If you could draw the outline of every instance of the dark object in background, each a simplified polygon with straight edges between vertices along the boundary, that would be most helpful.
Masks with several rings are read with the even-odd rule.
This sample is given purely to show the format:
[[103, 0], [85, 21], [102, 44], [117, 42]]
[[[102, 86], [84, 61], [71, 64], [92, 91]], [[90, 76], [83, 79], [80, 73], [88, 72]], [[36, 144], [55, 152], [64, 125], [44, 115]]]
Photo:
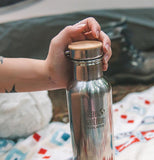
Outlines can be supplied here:
[[0, 0], [0, 7], [2, 7], [10, 5], [23, 1], [26, 1], [24, 0]]
[[[126, 19], [122, 19], [121, 21], [113, 22], [103, 25], [103, 30], [108, 34], [110, 38], [112, 43], [112, 47], [113, 55], [109, 63], [109, 69], [105, 74], [109, 76], [113, 81], [136, 81], [145, 82], [154, 80], [154, 50], [148, 51], [142, 51], [136, 48], [132, 43], [129, 36], [130, 32], [127, 26], [127, 22]], [[117, 53], [116, 54], [116, 55], [113, 54]]]
[[6, 57], [17, 57], [42, 58], [40, 59], [46, 58], [48, 51], [50, 40], [62, 30], [65, 26], [70, 25], [76, 23], [85, 18], [90, 17], [94, 17], [99, 23], [103, 25], [110, 22], [119, 21], [123, 17], [127, 17], [127, 24], [130, 31], [130, 39], [132, 43], [137, 49], [144, 50], [148, 50], [154, 48], [154, 9], [127, 9], [123, 10], [100, 10], [92, 11], [80, 12], [65, 14], [40, 17], [5, 23], [0, 23], [0, 55]]

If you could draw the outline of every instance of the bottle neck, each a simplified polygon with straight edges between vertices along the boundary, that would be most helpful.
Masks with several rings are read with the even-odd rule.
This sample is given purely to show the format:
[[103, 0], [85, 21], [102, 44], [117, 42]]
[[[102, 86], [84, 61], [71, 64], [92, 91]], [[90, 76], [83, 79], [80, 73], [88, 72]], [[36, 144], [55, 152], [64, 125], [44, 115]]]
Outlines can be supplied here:
[[103, 76], [102, 67], [102, 59], [96, 59], [98, 60], [84, 61], [74, 61], [74, 79], [78, 81], [83, 81], [94, 80], [99, 78]]

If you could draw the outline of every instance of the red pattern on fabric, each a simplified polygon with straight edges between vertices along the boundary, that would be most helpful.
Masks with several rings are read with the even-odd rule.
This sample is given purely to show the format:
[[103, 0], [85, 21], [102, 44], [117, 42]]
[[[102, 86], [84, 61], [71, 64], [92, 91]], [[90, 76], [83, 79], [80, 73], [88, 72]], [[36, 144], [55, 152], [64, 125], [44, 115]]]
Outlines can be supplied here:
[[139, 142], [141, 141], [136, 137], [133, 135], [131, 137], [130, 135], [130, 140], [127, 142], [118, 146], [116, 146], [116, 148], [120, 153], [122, 151], [129, 146], [134, 143]]
[[52, 156], [44, 156], [43, 159], [48, 159]]
[[116, 112], [120, 110], [116, 109], [114, 111]]
[[[131, 139], [127, 142], [120, 145], [114, 147], [118, 150], [117, 151], [121, 152], [122, 151], [129, 146], [134, 143], [139, 142], [140, 142], [140, 139], [135, 136], [136, 135], [131, 135], [130, 138]], [[151, 131], [145, 131], [139, 132], [142, 134], [146, 141], [148, 141], [152, 139], [154, 139], [154, 130], [149, 130]]]
[[123, 119], [126, 119], [127, 117], [127, 115], [121, 115], [122, 120]]
[[145, 104], [149, 105], [150, 103], [150, 101], [149, 100], [145, 100]]
[[148, 141], [154, 138], [154, 130], [150, 130], [152, 131], [142, 131], [141, 133], [147, 141]]
[[34, 139], [38, 142], [39, 141], [41, 137], [38, 133], [34, 133], [33, 136]]
[[38, 153], [40, 154], [44, 154], [48, 151], [46, 149], [42, 148], [41, 148]]
[[134, 123], [134, 120], [129, 120], [126, 122], [130, 123]]

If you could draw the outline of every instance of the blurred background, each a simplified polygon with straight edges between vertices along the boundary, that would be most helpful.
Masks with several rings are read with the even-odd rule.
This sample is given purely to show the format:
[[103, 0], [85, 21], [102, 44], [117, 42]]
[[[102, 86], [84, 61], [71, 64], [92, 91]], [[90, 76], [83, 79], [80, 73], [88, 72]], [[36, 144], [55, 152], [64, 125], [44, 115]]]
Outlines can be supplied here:
[[[154, 85], [154, 10], [154, 0], [128, 0], [130, 1], [122, 0], [113, 1], [115, 0], [83, 0], [85, 1], [66, 0], [62, 1], [58, 0], [1, 0], [0, 3], [0, 55], [6, 57], [21, 57], [42, 59], [46, 58], [50, 41], [61, 30], [66, 26], [70, 25], [90, 16], [94, 17], [100, 24], [102, 28], [110, 37], [112, 44], [112, 49], [113, 55], [110, 61], [108, 71], [104, 73], [109, 79], [113, 87], [113, 102], [116, 102], [122, 99], [128, 93], [133, 92], [142, 91]], [[58, 90], [54, 91], [49, 91], [49, 95], [53, 103], [53, 110], [54, 108], [53, 120], [59, 121], [68, 122], [68, 116], [66, 102], [65, 90]]]

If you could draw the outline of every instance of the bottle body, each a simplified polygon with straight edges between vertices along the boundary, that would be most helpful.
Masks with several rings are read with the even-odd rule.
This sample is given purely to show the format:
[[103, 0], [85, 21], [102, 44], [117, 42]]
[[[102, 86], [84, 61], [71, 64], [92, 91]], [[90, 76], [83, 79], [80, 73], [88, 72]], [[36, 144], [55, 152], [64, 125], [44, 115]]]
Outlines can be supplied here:
[[73, 67], [74, 79], [70, 84], [67, 89], [67, 100], [69, 115], [70, 125], [71, 131], [72, 143], [74, 155], [74, 160], [114, 160], [113, 140], [112, 111], [111, 107], [112, 105], [112, 90], [110, 85], [103, 75], [102, 68], [102, 58], [103, 54], [101, 50], [102, 43], [95, 41], [82, 41], [80, 42], [75, 42], [69, 47], [70, 51], [69, 58], [73, 63]]
[[108, 82], [102, 77], [100, 78], [87, 81], [74, 81], [70, 86], [67, 91], [67, 98], [69, 114], [72, 139], [73, 150], [74, 154], [74, 160], [114, 160], [113, 146], [113, 142], [112, 137], [113, 137], [112, 130], [112, 117], [111, 104], [112, 106], [111, 88]]

